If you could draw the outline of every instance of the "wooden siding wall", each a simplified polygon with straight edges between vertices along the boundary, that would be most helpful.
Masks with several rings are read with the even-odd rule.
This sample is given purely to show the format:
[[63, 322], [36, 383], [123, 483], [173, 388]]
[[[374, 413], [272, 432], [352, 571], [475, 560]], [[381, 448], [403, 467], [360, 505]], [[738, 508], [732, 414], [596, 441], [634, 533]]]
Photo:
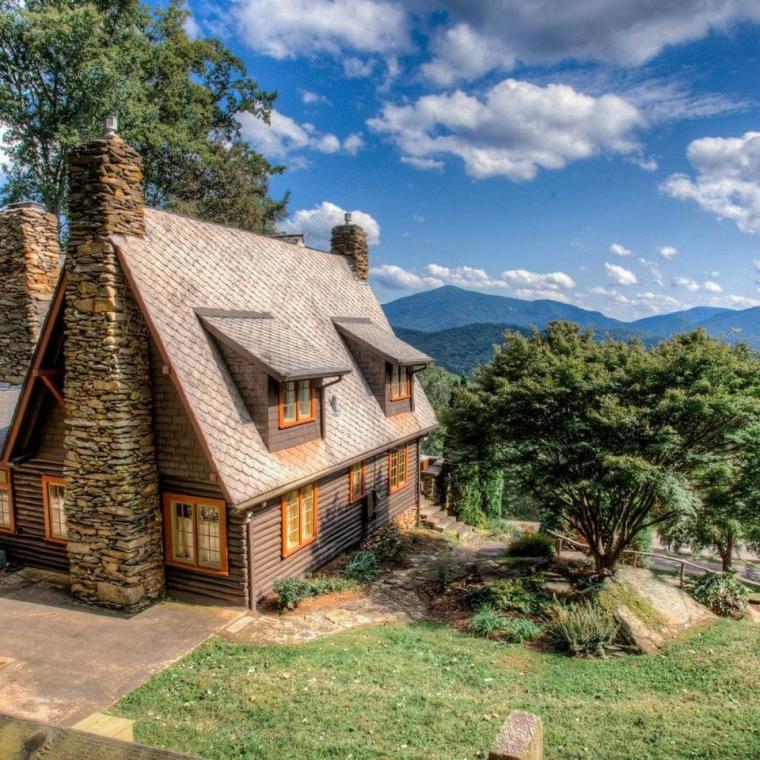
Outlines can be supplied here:
[[[347, 468], [319, 481], [318, 532], [317, 540], [283, 559], [282, 554], [282, 514], [281, 499], [275, 499], [251, 511], [249, 529], [252, 559], [252, 579], [256, 600], [270, 592], [275, 579], [314, 571], [340, 554], [358, 544], [363, 538], [363, 508], [361, 503], [349, 504], [349, 477]], [[409, 443], [409, 481], [406, 487], [392, 495], [388, 495], [388, 453], [384, 452], [365, 463], [366, 489], [376, 490], [378, 495], [375, 518], [367, 527], [367, 532], [371, 532], [407, 510], [418, 505], [418, 441]]]
[[0, 533], [0, 547], [6, 550], [11, 560], [39, 567], [68, 572], [68, 561], [65, 545], [49, 541], [45, 539], [42, 481], [42, 475], [63, 476], [63, 462], [37, 458], [28, 460], [14, 468], [12, 472], [12, 483], [14, 502], [16, 529], [14, 534]]
[[268, 437], [267, 444], [270, 451], [274, 452], [289, 448], [320, 438], [322, 434], [321, 425], [321, 414], [322, 394], [317, 383], [316, 394], [316, 416], [314, 421], [281, 429], [279, 427], [279, 395], [280, 385], [274, 380], [269, 377], [268, 388]]

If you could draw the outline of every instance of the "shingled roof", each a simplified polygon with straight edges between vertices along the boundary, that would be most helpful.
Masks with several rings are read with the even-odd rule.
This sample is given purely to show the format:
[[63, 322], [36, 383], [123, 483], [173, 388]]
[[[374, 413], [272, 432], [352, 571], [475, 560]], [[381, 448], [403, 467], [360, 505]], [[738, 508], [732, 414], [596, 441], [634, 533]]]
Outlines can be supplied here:
[[[273, 238], [146, 208], [146, 238], [113, 236], [120, 258], [167, 363], [195, 421], [221, 485], [232, 505], [247, 506], [275, 495], [286, 486], [309, 481], [358, 457], [429, 431], [438, 424], [417, 379], [414, 411], [386, 417], [332, 320], [339, 318], [362, 318], [373, 324], [387, 338], [397, 340], [368, 284], [356, 278], [348, 258], [294, 245]], [[201, 315], [211, 310], [267, 313], [279, 335], [302, 335], [310, 344], [309, 364], [330, 363], [321, 370], [351, 369], [326, 392], [337, 400], [327, 406], [325, 437], [287, 450], [270, 453], [251, 418], [210, 332]], [[263, 351], [252, 342], [260, 338], [249, 321], [245, 328], [250, 350]], [[271, 368], [286, 378], [293, 366], [278, 365]], [[273, 353], [268, 361], [278, 363]]]
[[427, 365], [433, 362], [432, 358], [419, 350], [398, 338], [384, 327], [379, 326], [367, 318], [338, 318], [333, 320], [338, 330], [343, 334], [355, 340], [379, 354], [391, 362], [403, 366]]

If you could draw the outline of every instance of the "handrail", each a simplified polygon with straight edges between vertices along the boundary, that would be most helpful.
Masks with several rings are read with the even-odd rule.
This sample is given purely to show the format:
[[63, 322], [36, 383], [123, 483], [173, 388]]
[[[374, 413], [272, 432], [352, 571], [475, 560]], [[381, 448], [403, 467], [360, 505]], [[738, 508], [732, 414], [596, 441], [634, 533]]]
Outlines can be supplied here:
[[[651, 557], [674, 563], [680, 566], [680, 583], [683, 588], [686, 566], [700, 570], [705, 573], [719, 574], [721, 572], [688, 560], [657, 553], [640, 551], [631, 549], [625, 549], [623, 554], [634, 555], [634, 567], [637, 556], [644, 556]], [[553, 530], [547, 530], [546, 532], [557, 539], [559, 544], [558, 550], [561, 551], [562, 545], [565, 543], [587, 552], [590, 548], [587, 543], [570, 538]], [[748, 586], [756, 588], [760, 588], [760, 583], [746, 578], [736, 573], [736, 578], [742, 583]]]

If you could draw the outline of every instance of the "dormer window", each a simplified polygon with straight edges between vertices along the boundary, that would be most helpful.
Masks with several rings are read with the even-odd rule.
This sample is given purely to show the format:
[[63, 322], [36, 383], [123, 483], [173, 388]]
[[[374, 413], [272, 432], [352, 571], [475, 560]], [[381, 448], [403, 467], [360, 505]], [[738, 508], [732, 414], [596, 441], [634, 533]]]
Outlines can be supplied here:
[[412, 377], [406, 366], [391, 365], [390, 400], [395, 401], [411, 398], [412, 392]]
[[314, 421], [316, 417], [316, 393], [315, 384], [313, 380], [286, 381], [280, 384], [279, 419], [280, 428], [289, 427]]

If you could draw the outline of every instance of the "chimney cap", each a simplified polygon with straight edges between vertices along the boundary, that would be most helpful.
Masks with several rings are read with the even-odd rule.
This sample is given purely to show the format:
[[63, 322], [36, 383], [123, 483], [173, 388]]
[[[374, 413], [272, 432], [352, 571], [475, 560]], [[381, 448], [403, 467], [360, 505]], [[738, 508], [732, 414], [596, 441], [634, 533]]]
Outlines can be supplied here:
[[110, 137], [116, 135], [118, 127], [118, 121], [116, 115], [108, 115], [104, 120], [104, 133], [105, 137]]
[[345, 222], [346, 226], [347, 225], [351, 224], [352, 218], [352, 213], [350, 212], [345, 212], [344, 218]]

